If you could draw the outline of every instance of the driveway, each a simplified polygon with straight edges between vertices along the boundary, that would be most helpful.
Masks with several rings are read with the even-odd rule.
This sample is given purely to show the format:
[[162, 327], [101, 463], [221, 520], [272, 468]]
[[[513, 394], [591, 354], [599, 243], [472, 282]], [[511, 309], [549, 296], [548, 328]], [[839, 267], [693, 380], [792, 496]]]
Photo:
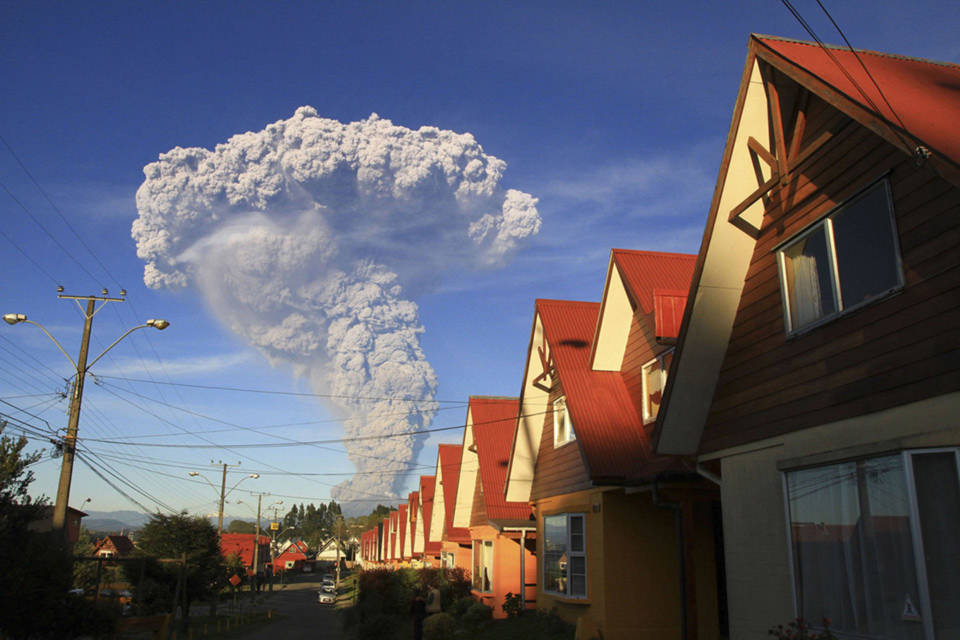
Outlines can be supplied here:
[[[284, 640], [339, 640], [343, 639], [339, 616], [335, 607], [331, 605], [322, 605], [317, 603], [317, 592], [320, 588], [320, 582], [312, 576], [297, 576], [282, 588], [276, 587], [273, 593], [260, 608], [269, 608], [282, 618], [265, 625], [259, 625], [254, 629], [230, 636], [239, 640], [262, 640], [266, 638], [278, 638]], [[339, 598], [348, 599], [350, 594], [341, 594]]]

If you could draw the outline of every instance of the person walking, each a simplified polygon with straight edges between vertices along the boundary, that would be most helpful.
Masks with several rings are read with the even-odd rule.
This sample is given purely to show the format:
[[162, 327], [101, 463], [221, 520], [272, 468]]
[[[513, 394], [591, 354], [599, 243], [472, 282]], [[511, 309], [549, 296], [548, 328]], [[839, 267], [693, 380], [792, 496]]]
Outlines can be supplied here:
[[432, 585], [429, 590], [426, 599], [426, 613], [428, 616], [442, 611], [442, 599], [441, 594], [436, 585]]
[[426, 603], [422, 595], [419, 592], [412, 601], [410, 611], [412, 619], [413, 635], [413, 640], [422, 640], [423, 634], [423, 621], [426, 616]]

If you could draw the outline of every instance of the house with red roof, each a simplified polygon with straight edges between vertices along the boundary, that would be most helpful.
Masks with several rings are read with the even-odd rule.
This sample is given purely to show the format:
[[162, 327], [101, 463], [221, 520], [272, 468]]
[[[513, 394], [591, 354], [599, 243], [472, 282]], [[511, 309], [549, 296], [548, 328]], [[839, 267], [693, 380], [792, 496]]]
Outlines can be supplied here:
[[[221, 554], [226, 558], [236, 555], [243, 566], [247, 568], [248, 572], [252, 571], [254, 560], [255, 534], [231, 533], [222, 533], [220, 542]], [[261, 565], [270, 563], [270, 538], [266, 536], [260, 536], [259, 542], [258, 561]]]
[[409, 566], [410, 555], [405, 555], [406, 547], [409, 538], [408, 503], [404, 502], [398, 506], [397, 527], [397, 533], [395, 553], [395, 558], [396, 562], [403, 566]]
[[720, 638], [722, 607], [715, 550], [720, 543], [719, 490], [682, 457], [655, 455], [649, 437], [658, 412], [696, 256], [661, 252], [612, 250], [601, 303], [537, 299], [520, 400], [522, 411], [515, 423], [504, 492], [507, 501], [529, 501], [534, 507], [537, 531], [537, 608], [556, 612], [579, 628], [579, 637], [630, 638]]
[[134, 544], [127, 535], [109, 535], [96, 542], [94, 549], [94, 555], [103, 558], [118, 558], [128, 556], [134, 549]]
[[960, 583], [956, 536], [960, 515], [960, 129], [960, 65], [753, 34], [750, 44], [706, 228], [654, 430], [656, 452], [694, 457], [699, 470], [712, 474], [721, 485], [730, 638], [757, 640], [768, 637], [767, 629], [799, 616], [816, 626], [825, 616], [838, 636], [867, 638], [960, 638]]
[[456, 567], [470, 571], [472, 563], [472, 544], [469, 529], [465, 526], [454, 526], [454, 518], [460, 474], [462, 445], [439, 444], [435, 477], [438, 488], [435, 494], [434, 513], [431, 525], [431, 539], [439, 540], [441, 544], [441, 566], [452, 568]]
[[416, 522], [418, 514], [419, 504], [419, 492], [409, 492], [408, 497], [406, 513], [405, 534], [403, 557], [405, 561], [412, 562], [420, 559], [415, 553], [416, 539]]
[[472, 396], [469, 401], [461, 451], [460, 473], [453, 521], [455, 525], [466, 526], [470, 534], [472, 549], [472, 595], [491, 608], [495, 618], [507, 617], [502, 608], [508, 593], [523, 595], [523, 604], [532, 606], [535, 595], [536, 571], [536, 525], [530, 505], [525, 501], [507, 501], [504, 497], [504, 485], [514, 427], [519, 413], [519, 398]]
[[414, 552], [426, 567], [440, 567], [441, 542], [431, 538], [435, 499], [436, 476], [421, 476], [419, 485], [415, 539]]

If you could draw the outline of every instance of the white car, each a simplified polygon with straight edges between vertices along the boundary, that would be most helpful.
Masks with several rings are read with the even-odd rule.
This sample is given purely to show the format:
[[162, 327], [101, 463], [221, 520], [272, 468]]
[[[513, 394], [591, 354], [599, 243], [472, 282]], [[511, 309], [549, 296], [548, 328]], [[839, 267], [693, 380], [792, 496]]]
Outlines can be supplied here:
[[322, 591], [318, 591], [318, 603], [323, 604], [335, 604], [336, 600], [335, 594]]

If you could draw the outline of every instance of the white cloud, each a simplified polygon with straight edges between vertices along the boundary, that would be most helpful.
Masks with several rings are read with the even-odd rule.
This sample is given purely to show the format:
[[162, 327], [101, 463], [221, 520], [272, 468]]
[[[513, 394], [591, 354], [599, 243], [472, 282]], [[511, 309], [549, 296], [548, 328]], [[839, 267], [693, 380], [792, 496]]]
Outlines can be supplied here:
[[[302, 106], [292, 117], [234, 137], [214, 149], [174, 148], [143, 169], [146, 178], [137, 193], [138, 217], [132, 229], [148, 287], [196, 288], [220, 320], [271, 360], [309, 379], [316, 392], [345, 396], [330, 407], [345, 418], [345, 435], [380, 435], [420, 429], [429, 424], [435, 410], [436, 377], [421, 348], [418, 308], [411, 297], [434, 289], [448, 271], [502, 266], [540, 226], [536, 197], [500, 186], [506, 163], [485, 153], [472, 136], [430, 127], [409, 130], [377, 116], [347, 124], [319, 117], [314, 109]], [[415, 459], [423, 440], [408, 436], [346, 443], [347, 454], [359, 471], [390, 470]], [[357, 475], [334, 494], [341, 500], [389, 494], [402, 485], [388, 474]]]

